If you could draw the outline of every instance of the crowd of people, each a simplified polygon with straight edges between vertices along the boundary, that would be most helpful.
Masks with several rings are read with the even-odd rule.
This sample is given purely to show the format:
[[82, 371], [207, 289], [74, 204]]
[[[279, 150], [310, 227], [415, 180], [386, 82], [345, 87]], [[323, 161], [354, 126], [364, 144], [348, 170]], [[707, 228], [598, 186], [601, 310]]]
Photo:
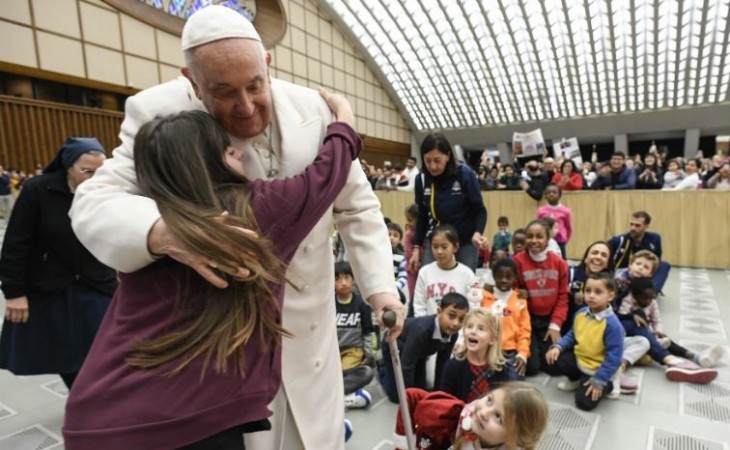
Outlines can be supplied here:
[[[548, 184], [553, 184], [566, 191], [594, 190], [659, 189], [677, 191], [703, 189], [730, 190], [730, 158], [719, 153], [710, 158], [702, 158], [700, 153], [697, 158], [669, 158], [652, 148], [645, 154], [636, 154], [630, 157], [620, 152], [613, 153], [609, 161], [599, 162], [595, 153], [590, 161], [583, 161], [581, 165], [570, 159], [547, 157], [523, 161], [518, 158], [514, 163], [505, 164], [483, 156], [478, 166], [474, 167], [481, 191], [525, 191], [532, 196], [539, 195]], [[363, 167], [373, 188], [377, 190], [413, 191], [415, 187], [415, 174], [419, 174], [415, 158], [410, 158], [405, 168], [401, 163], [388, 162], [381, 168], [375, 168], [362, 160]]]

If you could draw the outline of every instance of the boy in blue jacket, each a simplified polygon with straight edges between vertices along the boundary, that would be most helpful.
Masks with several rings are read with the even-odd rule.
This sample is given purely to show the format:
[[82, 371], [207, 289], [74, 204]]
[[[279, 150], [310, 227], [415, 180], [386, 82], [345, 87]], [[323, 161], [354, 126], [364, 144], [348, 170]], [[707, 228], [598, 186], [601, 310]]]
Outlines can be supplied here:
[[607, 273], [590, 274], [585, 284], [584, 299], [587, 306], [576, 313], [572, 329], [547, 351], [545, 358], [550, 375], [566, 375], [569, 379], [558, 384], [558, 389], [566, 391], [575, 391], [575, 403], [579, 409], [588, 411], [595, 408], [603, 396], [611, 392], [613, 386], [611, 380], [622, 363], [624, 329], [610, 305], [615, 295], [616, 287], [614, 279]]

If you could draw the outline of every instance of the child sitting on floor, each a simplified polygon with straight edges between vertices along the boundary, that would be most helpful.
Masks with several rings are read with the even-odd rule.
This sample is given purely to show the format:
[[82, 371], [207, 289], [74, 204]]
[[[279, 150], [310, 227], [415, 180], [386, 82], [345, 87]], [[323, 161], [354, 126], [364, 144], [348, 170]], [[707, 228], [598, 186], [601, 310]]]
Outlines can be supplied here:
[[[646, 327], [646, 321], [637, 320], [638, 315], [619, 317], [627, 336], [641, 336], [647, 339], [650, 345], [649, 354], [653, 360], [665, 366], [665, 375], [667, 379], [674, 381], [680, 381], [703, 384], [713, 381], [719, 373], [713, 369], [701, 367], [693, 361], [675, 356], [660, 344], [653, 332]], [[640, 250], [631, 256], [628, 268], [617, 271], [615, 276], [618, 284], [625, 286], [622, 291], [628, 295], [632, 281], [638, 278], [652, 277], [659, 266], [659, 258], [649, 250]], [[614, 308], [618, 311], [620, 304], [616, 301]]]
[[724, 353], [723, 347], [716, 345], [702, 352], [695, 352], [679, 345], [664, 334], [658, 303], [655, 299], [656, 291], [652, 278], [646, 277], [632, 279], [630, 286], [630, 293], [623, 299], [618, 312], [619, 318], [631, 318], [638, 326], [647, 328], [657, 339], [658, 343], [672, 355], [684, 358], [692, 361], [704, 368], [710, 368], [715, 366]]
[[502, 325], [502, 347], [509, 365], [513, 367], [515, 372], [519, 379], [524, 379], [528, 359], [530, 355], [531, 333], [530, 317], [526, 300], [514, 286], [517, 279], [517, 268], [514, 262], [508, 259], [503, 259], [494, 264], [494, 271], [495, 285], [491, 292], [484, 288], [481, 306], [488, 309], [494, 314], [500, 318]]
[[[547, 426], [548, 416], [547, 402], [541, 392], [533, 385], [523, 382], [508, 382], [491, 391], [481, 398], [470, 403], [466, 403], [444, 392], [429, 392], [419, 389], [407, 389], [406, 394], [412, 424], [415, 428], [416, 450], [477, 450], [487, 448], [497, 450], [536, 450], [540, 438]], [[408, 448], [403, 421], [399, 411], [397, 418], [394, 442], [396, 448], [404, 449]]]
[[550, 349], [545, 356], [548, 367], [548, 372], [552, 375], [562, 374], [568, 376], [568, 381], [563, 381], [558, 384], [558, 389], [565, 391], [575, 391], [575, 404], [579, 409], [588, 411], [594, 409], [604, 395], [609, 393], [613, 390], [612, 378], [622, 363], [624, 331], [610, 304], [615, 295], [616, 287], [615, 282], [608, 273], [589, 274], [585, 287], [585, 302], [587, 307], [583, 308], [575, 315], [573, 328], [555, 344]]
[[363, 388], [372, 381], [374, 374], [374, 342], [376, 331], [371, 318], [372, 313], [370, 308], [357, 293], [353, 291], [354, 277], [350, 263], [346, 261], [335, 262], [335, 288], [336, 310], [336, 323], [345, 394], [345, 407], [349, 409], [356, 408], [365, 408], [369, 406], [372, 400], [370, 394]]
[[448, 361], [441, 376], [440, 390], [453, 395], [465, 401], [470, 402], [479, 398], [503, 382], [516, 380], [517, 376], [512, 365], [507, 363], [502, 352], [502, 327], [500, 319], [501, 315], [496, 315], [484, 308], [475, 308], [466, 315], [463, 330], [463, 343], [455, 349], [453, 358]]

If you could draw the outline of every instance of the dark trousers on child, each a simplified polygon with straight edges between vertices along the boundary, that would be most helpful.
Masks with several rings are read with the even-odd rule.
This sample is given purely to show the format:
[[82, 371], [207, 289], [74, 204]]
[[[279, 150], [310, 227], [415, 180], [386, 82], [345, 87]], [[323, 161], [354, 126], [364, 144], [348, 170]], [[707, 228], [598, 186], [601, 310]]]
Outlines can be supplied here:
[[346, 395], [354, 392], [357, 390], [362, 388], [370, 383], [374, 376], [374, 370], [369, 366], [364, 364], [349, 369], [343, 370], [344, 392]]
[[552, 366], [548, 366], [546, 371], [552, 375], [566, 375], [571, 382], [579, 380], [579, 385], [575, 392], [575, 404], [579, 409], [587, 411], [593, 410], [604, 396], [611, 392], [613, 385], [610, 380], [604, 388], [602, 396], [597, 400], [594, 401], [590, 396], [586, 395], [589, 386], [585, 386], [586, 382], [592, 377], [583, 373], [579, 368], [575, 355], [572, 350], [562, 351], [557, 361]]
[[267, 418], [263, 420], [236, 426], [222, 431], [192, 444], [180, 448], [177, 450], [245, 450], [245, 446], [243, 436], [246, 433], [250, 433], [260, 431], [266, 431], [271, 429], [271, 424]]
[[551, 340], [545, 338], [549, 328], [551, 316], [530, 316], [532, 330], [531, 335], [530, 356], [527, 361], [526, 374], [529, 376], [535, 375], [541, 370], [545, 370], [545, 355], [552, 344]]

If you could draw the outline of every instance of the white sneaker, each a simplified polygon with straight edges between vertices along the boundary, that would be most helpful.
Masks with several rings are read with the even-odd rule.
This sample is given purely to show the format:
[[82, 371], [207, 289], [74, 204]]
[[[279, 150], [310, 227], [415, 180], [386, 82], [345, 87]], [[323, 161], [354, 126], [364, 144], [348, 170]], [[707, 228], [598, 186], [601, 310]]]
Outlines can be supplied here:
[[717, 345], [704, 351], [699, 355], [698, 360], [699, 365], [704, 368], [712, 368], [717, 364], [718, 360], [722, 358], [724, 354], [724, 350], [722, 346]]
[[662, 338], [658, 338], [657, 340], [664, 349], [665, 349], [669, 348], [672, 342], [670, 338], [666, 337], [660, 337]]
[[345, 402], [345, 407], [348, 409], [358, 409], [367, 408], [372, 402], [371, 395], [367, 391], [363, 389], [358, 390], [345, 396], [344, 400]]
[[575, 391], [579, 387], [580, 383], [580, 380], [570, 381], [572, 380], [566, 379], [561, 381], [560, 381], [557, 386], [558, 389], [562, 391], [569, 392]]

